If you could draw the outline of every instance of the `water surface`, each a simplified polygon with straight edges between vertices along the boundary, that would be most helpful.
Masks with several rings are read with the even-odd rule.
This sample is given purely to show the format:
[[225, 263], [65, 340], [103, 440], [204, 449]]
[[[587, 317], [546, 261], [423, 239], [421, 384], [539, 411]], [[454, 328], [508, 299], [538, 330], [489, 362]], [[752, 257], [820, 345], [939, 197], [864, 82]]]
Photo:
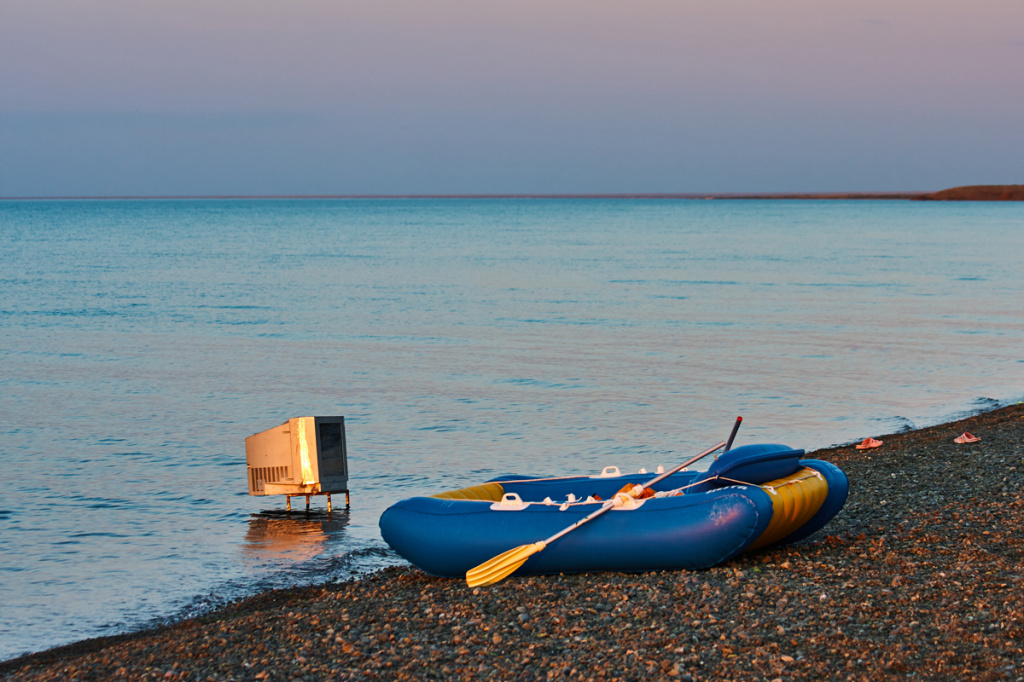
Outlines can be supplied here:
[[[450, 200], [0, 202], [0, 466], [7, 476], [0, 497], [0, 658], [191, 613], [270, 587], [341, 578], [398, 561], [379, 538], [376, 522], [383, 509], [404, 496], [456, 487], [501, 474], [593, 473], [610, 464], [629, 470], [677, 462], [726, 437], [736, 414], [746, 418], [737, 442], [775, 442], [811, 449], [934, 422], [1024, 396], [1024, 205], [877, 201]], [[346, 416], [353, 506], [349, 513], [282, 518], [282, 498], [250, 498], [246, 489], [244, 437], [298, 415]]]

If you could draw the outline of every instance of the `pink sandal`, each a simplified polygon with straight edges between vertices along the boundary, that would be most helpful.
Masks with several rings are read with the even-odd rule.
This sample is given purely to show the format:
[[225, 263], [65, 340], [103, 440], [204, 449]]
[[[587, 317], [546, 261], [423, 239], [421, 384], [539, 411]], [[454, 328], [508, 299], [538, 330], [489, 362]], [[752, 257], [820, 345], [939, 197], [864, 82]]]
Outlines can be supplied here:
[[954, 442], [959, 444], [972, 443], [980, 441], [982, 439], [968, 432], [964, 432], [962, 435], [954, 439]]
[[856, 449], [867, 449], [876, 448], [882, 445], [883, 443], [882, 441], [871, 438], [867, 438], [860, 443], [856, 445]]

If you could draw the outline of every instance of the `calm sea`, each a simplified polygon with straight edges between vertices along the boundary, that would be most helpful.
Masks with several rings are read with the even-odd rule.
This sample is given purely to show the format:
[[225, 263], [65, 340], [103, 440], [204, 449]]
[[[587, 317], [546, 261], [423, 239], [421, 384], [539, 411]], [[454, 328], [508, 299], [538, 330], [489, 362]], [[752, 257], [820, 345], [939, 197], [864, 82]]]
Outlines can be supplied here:
[[[401, 497], [456, 487], [500, 474], [595, 473], [608, 464], [629, 470], [677, 462], [726, 437], [736, 415], [745, 419], [737, 442], [775, 442], [811, 449], [926, 424], [1022, 399], [1024, 385], [1024, 205], [881, 201], [476, 200], [0, 201], [0, 658], [187, 615], [272, 587], [342, 579], [398, 561], [378, 537], [377, 517]], [[283, 498], [247, 496], [244, 438], [298, 415], [345, 415], [353, 491], [351, 512], [282, 519]]]

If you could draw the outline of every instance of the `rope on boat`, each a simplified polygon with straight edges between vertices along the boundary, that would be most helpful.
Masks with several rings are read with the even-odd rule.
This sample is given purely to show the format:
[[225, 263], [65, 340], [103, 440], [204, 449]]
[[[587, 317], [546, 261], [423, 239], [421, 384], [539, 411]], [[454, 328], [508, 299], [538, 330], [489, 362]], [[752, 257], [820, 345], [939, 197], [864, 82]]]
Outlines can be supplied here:
[[715, 476], [712, 480], [716, 479], [738, 484], [756, 486], [763, 488], [772, 495], [778, 495], [776, 488], [797, 483], [811, 477], [816, 477], [820, 480], [824, 480], [820, 472], [805, 466], [807, 472], [800, 476], [793, 478], [775, 486], [751, 483], [737, 480], [722, 476]]
[[[595, 475], [579, 474], [579, 475], [539, 478], [513, 479], [488, 481], [501, 484], [512, 483], [526, 483], [567, 480], [580, 479], [601, 479], [601, 475], [593, 476]], [[627, 476], [632, 474], [620, 474], [618, 476], [614, 475], [603, 477], [606, 478], [613, 478], [621, 476]], [[637, 474], [645, 474], [647, 470], [641, 470]], [[680, 471], [685, 471], [688, 469], [683, 469]]]
[[489, 482], [501, 484], [512, 483], [526, 483], [578, 479], [587, 479], [592, 478], [585, 474], [583, 475], [564, 476], [558, 477], [536, 478], [502, 480], [494, 480]]
[[795, 484], [808, 478], [814, 476], [821, 480], [824, 480], [820, 472], [805, 466], [808, 473], [802, 475], [791, 479], [782, 484], [771, 486], [733, 479], [725, 476], [717, 475], [705, 480], [694, 482], [673, 490], [655, 493], [655, 497], [661, 497], [676, 496], [680, 494], [688, 488], [715, 480], [720, 480], [740, 485], [744, 485], [760, 487], [764, 489], [773, 495], [777, 495], [776, 488], [785, 485]]
[[[684, 493], [689, 488], [715, 480], [720, 480], [740, 485], [760, 487], [773, 495], [778, 495], [777, 488], [798, 483], [812, 476], [824, 481], [821, 473], [807, 466], [805, 474], [793, 478], [775, 486], [771, 486], [744, 481], [719, 475], [700, 481], [696, 481], [672, 490], [655, 492], [654, 498], [658, 498], [678, 496]], [[587, 504], [595, 504], [603, 501], [590, 496], [582, 500], [569, 500], [562, 502], [553, 501], [546, 497], [544, 501], [532, 503], [548, 506], [558, 506], [563, 511], [571, 507]], [[562, 480], [578, 478], [588, 478], [585, 476], [569, 476], [540, 479], [530, 479], [499, 481], [495, 483], [512, 483], [555, 480]]]

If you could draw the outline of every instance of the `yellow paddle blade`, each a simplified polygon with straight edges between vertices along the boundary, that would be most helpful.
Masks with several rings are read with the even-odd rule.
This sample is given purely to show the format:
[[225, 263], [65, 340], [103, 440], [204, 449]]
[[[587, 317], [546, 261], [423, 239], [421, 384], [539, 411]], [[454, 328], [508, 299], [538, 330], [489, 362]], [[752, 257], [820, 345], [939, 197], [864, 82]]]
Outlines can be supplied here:
[[515, 547], [467, 571], [466, 576], [467, 583], [471, 587], [483, 586], [497, 583], [518, 569], [532, 555], [544, 549], [547, 545], [543, 540], [536, 543]]

